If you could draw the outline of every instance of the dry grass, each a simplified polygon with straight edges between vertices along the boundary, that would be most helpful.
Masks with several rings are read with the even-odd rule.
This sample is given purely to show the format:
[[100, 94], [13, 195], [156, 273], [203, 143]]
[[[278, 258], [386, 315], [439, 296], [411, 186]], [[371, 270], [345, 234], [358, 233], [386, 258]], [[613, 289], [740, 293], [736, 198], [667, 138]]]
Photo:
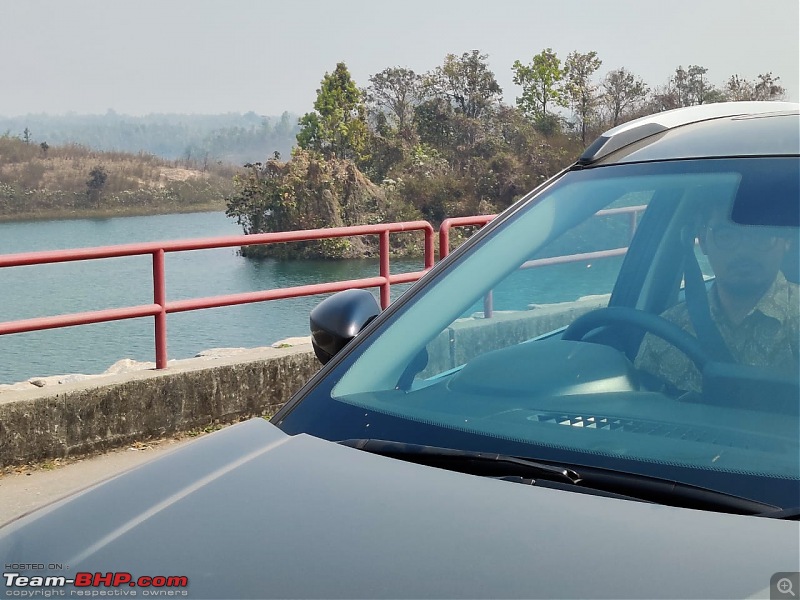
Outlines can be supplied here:
[[[176, 212], [199, 210], [224, 210], [226, 197], [233, 192], [233, 176], [239, 171], [235, 166], [217, 164], [201, 165], [184, 161], [167, 161], [146, 153], [98, 152], [76, 144], [46, 148], [3, 135], [0, 139], [0, 220], [40, 218], [59, 218]], [[90, 171], [100, 167], [108, 174], [99, 194], [89, 194]]]

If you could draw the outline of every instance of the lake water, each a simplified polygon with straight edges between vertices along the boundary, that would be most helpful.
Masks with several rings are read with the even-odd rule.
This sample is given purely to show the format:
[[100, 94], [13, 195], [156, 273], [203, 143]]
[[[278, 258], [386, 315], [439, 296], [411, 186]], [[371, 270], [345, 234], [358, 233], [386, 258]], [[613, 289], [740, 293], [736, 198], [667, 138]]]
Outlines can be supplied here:
[[[0, 269], [0, 321], [37, 317], [152, 303], [152, 258], [144, 256]], [[72, 373], [100, 373], [121, 358], [154, 361], [153, 318], [145, 318], [0, 336], [0, 384], [21, 381], [30, 377]], [[378, 275], [378, 260], [300, 261], [251, 260], [238, 256], [236, 248], [166, 254], [166, 283], [168, 300], [228, 294]], [[119, 218], [0, 223], [0, 254], [163, 240], [242, 234], [240, 226], [220, 212]], [[168, 316], [168, 358], [188, 358], [208, 348], [265, 346], [287, 337], [308, 335], [308, 312], [325, 296], [318, 296], [172, 314]], [[421, 270], [422, 260], [392, 260], [392, 272]], [[409, 286], [393, 286], [394, 297]]]
[[[0, 321], [5, 321], [152, 303], [152, 258], [144, 256], [0, 269]], [[152, 317], [0, 336], [0, 383], [12, 383], [32, 377], [73, 373], [100, 373], [122, 358], [154, 361], [154, 330]], [[168, 300], [174, 300], [246, 292], [378, 275], [378, 259], [337, 261], [286, 261], [245, 259], [233, 248], [166, 254], [166, 283]], [[116, 218], [0, 223], [0, 254], [165, 240], [241, 234], [241, 228], [220, 212]], [[168, 355], [170, 359], [188, 358], [210, 348], [265, 346], [287, 337], [308, 335], [308, 313], [325, 296], [316, 296], [172, 314], [168, 316]], [[588, 272], [583, 264], [563, 265], [556, 268], [536, 269], [536, 276], [520, 282], [510, 294], [497, 294], [495, 309], [521, 308], [529, 301], [548, 302], [572, 300], [586, 294], [608, 291], [619, 262], [606, 261]], [[422, 270], [422, 260], [392, 260], [392, 273]], [[409, 286], [392, 286], [393, 300]], [[564, 296], [564, 280], [576, 283]]]

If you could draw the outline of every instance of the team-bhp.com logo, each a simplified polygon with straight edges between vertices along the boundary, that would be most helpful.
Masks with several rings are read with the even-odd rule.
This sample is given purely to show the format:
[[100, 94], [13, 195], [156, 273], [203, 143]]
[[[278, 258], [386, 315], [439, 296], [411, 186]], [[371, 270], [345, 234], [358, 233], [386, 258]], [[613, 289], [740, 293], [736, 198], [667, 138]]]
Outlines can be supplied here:
[[[74, 577], [26, 575], [13, 572], [4, 572], [3, 577], [6, 588], [5, 593], [6, 597], [28, 597], [26, 598], [61, 596], [85, 596], [89, 597], [108, 596], [185, 596], [189, 593], [184, 588], [188, 587], [188, 576], [143, 576], [135, 577], [129, 572], [77, 572]], [[139, 588], [139, 594], [134, 590], [129, 588]], [[101, 588], [113, 588], [114, 591]]]

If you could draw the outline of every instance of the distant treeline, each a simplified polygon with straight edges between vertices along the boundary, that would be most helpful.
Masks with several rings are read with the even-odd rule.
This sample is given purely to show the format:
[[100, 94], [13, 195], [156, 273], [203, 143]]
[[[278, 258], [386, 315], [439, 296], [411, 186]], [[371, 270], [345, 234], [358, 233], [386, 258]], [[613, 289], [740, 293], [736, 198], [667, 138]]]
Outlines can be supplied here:
[[201, 163], [220, 162], [238, 165], [263, 160], [276, 152], [287, 157], [296, 142], [295, 138], [299, 130], [297, 117], [288, 113], [275, 117], [260, 116], [253, 112], [211, 115], [155, 114], [143, 116], [129, 116], [109, 111], [104, 115], [59, 115], [37, 114], [14, 117], [0, 117], [0, 135], [19, 138], [29, 142], [46, 143], [52, 146], [75, 144], [102, 151], [137, 153], [142, 152], [170, 160], [192, 161]]

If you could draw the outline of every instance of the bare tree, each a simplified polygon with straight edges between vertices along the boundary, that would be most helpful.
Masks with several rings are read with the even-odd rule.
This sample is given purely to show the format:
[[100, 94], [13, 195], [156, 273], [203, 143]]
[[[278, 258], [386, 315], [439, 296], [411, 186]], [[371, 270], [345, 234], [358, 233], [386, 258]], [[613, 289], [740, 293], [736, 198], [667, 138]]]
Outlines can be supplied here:
[[707, 81], [705, 76], [708, 70], [707, 68], [696, 65], [690, 65], [688, 69], [687, 94], [687, 101], [689, 105], [697, 105], [706, 103], [713, 88]]
[[470, 118], [481, 119], [499, 106], [502, 95], [502, 90], [488, 64], [486, 55], [474, 50], [457, 57], [451, 53], [446, 56], [444, 64], [425, 76], [425, 85], [431, 96], [448, 99], [456, 112]]
[[675, 107], [684, 107], [690, 105], [690, 97], [689, 74], [682, 66], [678, 66], [675, 71], [674, 75], [670, 79], [669, 84], [669, 88], [672, 92], [674, 100]]
[[578, 125], [580, 129], [582, 143], [586, 145], [587, 130], [589, 126], [596, 118], [598, 99], [598, 85], [591, 82], [592, 75], [598, 70], [602, 63], [594, 50], [584, 55], [575, 51], [569, 54], [565, 62], [566, 78], [567, 80], [565, 90], [568, 97]]
[[730, 77], [725, 84], [724, 91], [727, 99], [733, 101], [742, 101], [751, 100], [754, 94], [753, 85], [752, 83], [743, 78], [740, 78], [738, 74], [730, 76]]
[[366, 101], [373, 115], [382, 114], [402, 137], [408, 138], [413, 131], [414, 108], [419, 105], [422, 99], [421, 78], [412, 70], [400, 67], [385, 68], [384, 70], [370, 77], [370, 85], [366, 90]]
[[620, 123], [625, 113], [633, 110], [646, 99], [649, 89], [641, 78], [636, 77], [622, 66], [622, 68], [610, 71], [605, 77], [601, 85], [602, 89], [602, 101], [608, 114], [609, 120], [614, 127]]
[[758, 75], [758, 81], [754, 87], [754, 100], [779, 100], [785, 98], [785, 88], [777, 83], [781, 77], [774, 77], [771, 72]]
[[758, 79], [755, 83], [741, 77], [737, 74], [730, 76], [725, 85], [723, 92], [726, 99], [733, 101], [766, 100], [779, 100], [785, 98], [785, 88], [778, 84], [780, 77], [776, 77], [770, 72], [758, 75]]

